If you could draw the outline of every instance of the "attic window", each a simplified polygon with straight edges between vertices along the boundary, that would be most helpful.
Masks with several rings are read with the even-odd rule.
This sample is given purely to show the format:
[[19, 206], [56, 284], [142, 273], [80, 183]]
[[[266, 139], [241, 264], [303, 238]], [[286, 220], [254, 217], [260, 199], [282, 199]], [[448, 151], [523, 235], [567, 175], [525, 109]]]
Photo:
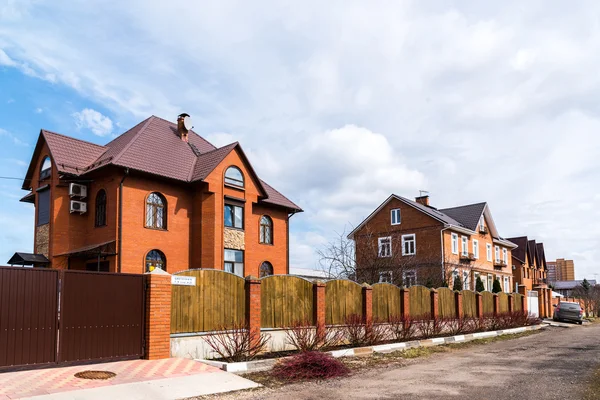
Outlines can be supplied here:
[[228, 184], [243, 188], [244, 186], [244, 177], [240, 169], [234, 166], [231, 166], [226, 170], [225, 175], [225, 183]]
[[50, 177], [51, 173], [51, 162], [50, 157], [46, 156], [43, 161], [42, 164], [40, 172], [40, 180], [46, 179], [46, 178]]

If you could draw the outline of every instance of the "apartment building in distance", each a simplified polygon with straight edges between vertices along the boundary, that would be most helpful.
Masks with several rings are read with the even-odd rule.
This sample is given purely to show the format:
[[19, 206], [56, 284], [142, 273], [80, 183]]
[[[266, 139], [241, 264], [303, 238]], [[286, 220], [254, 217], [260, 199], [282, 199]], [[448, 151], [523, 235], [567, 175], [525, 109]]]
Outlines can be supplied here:
[[455, 280], [459, 279], [463, 288], [474, 290], [476, 279], [480, 277], [486, 290], [491, 290], [495, 279], [499, 280], [504, 291], [511, 292], [514, 286], [510, 260], [516, 245], [500, 236], [489, 207], [486, 202], [443, 209], [437, 209], [430, 205], [428, 196], [417, 197], [415, 201], [394, 194], [389, 197], [349, 234], [348, 238], [354, 240], [356, 256], [356, 273], [359, 281], [368, 283], [389, 282], [404, 286], [418, 284], [437, 287], [445, 283], [452, 287]]
[[512, 259], [513, 271], [515, 282], [526, 287], [530, 292], [535, 287], [547, 284], [547, 264], [545, 256], [545, 251], [543, 243], [538, 243], [534, 240], [530, 239], [526, 236], [507, 238], [518, 246], [512, 253]]
[[62, 269], [138, 273], [160, 268], [170, 273], [195, 268], [212, 268], [225, 270], [241, 276], [254, 275], [285, 274], [289, 272], [289, 217], [303, 210], [259, 177], [238, 142], [218, 148], [194, 132], [188, 114], [180, 114], [176, 124], [153, 115], [105, 145], [98, 145], [45, 130], [41, 131], [22, 187], [29, 192], [21, 201], [35, 205], [34, 254], [17, 253], [9, 262]]
[[574, 281], [575, 279], [574, 260], [568, 260], [561, 258], [553, 262], [555, 272], [554, 273], [554, 278], [551, 282], [562, 281]]

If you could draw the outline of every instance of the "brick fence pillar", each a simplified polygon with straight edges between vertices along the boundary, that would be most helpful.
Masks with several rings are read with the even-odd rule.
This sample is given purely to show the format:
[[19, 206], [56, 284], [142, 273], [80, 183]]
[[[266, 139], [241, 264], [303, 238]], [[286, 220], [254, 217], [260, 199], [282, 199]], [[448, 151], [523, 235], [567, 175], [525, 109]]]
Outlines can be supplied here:
[[497, 293], [494, 293], [493, 296], [493, 315], [496, 316], [499, 314], [499, 297]]
[[547, 301], [546, 305], [547, 313], [548, 318], [551, 318], [553, 316], [552, 297], [552, 290], [551, 288], [547, 288], [546, 291]]
[[508, 297], [508, 312], [510, 313], [514, 312], [515, 307], [514, 306], [514, 300], [515, 302], [514, 296], [513, 294], [509, 294]]
[[524, 313], [528, 315], [528, 294], [527, 287], [524, 285], [519, 285], [518, 288], [518, 293], [522, 295], [521, 300], [521, 307]]
[[400, 289], [400, 293], [401, 299], [400, 297], [401, 305], [401, 317], [404, 318], [408, 318], [410, 315], [410, 292], [408, 288], [404, 287]]
[[546, 312], [545, 288], [538, 287], [533, 289], [538, 293], [538, 297], [539, 317], [543, 318], [547, 317]]
[[456, 311], [455, 311], [457, 319], [461, 319], [464, 317], [463, 308], [463, 302], [462, 293], [458, 291], [456, 292], [455, 293], [455, 299]]
[[431, 289], [431, 318], [436, 320], [439, 316], [439, 294], [437, 290], [435, 289]]
[[363, 317], [363, 321], [365, 324], [367, 331], [371, 331], [373, 322], [372, 305], [372, 287], [365, 283], [362, 286], [362, 296], [363, 300], [362, 305]]
[[325, 284], [326, 283], [318, 281], [313, 284], [313, 298], [314, 302], [313, 315], [314, 319], [313, 323], [315, 324], [316, 328], [317, 337], [325, 337], [326, 315]]
[[260, 340], [261, 322], [261, 281], [253, 276], [250, 275], [246, 277], [246, 311], [247, 325], [250, 335], [251, 340]]
[[145, 340], [146, 340], [145, 358], [150, 360], [168, 358], [170, 357], [170, 334], [171, 312], [171, 275], [160, 269], [156, 269], [146, 275], [147, 282], [146, 303]]
[[483, 319], [483, 308], [482, 295], [480, 292], [476, 292], [476, 309], [477, 317], [481, 319], [482, 317]]

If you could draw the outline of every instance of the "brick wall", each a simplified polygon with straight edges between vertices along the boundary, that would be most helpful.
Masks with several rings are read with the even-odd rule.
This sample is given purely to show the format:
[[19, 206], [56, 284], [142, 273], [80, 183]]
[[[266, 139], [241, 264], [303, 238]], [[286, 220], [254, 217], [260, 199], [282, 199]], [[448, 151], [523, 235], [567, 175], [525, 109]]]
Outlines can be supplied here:
[[146, 352], [145, 357], [148, 359], [170, 358], [170, 334], [171, 312], [171, 276], [161, 271], [154, 271], [147, 274], [146, 313], [146, 324], [145, 328]]

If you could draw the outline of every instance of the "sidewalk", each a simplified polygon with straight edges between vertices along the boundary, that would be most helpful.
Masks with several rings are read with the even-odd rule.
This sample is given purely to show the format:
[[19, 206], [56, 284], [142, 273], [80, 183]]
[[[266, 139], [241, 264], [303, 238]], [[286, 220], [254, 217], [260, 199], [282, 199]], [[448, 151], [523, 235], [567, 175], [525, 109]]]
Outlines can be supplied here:
[[[259, 385], [241, 377], [193, 360], [172, 358], [161, 360], [137, 360], [78, 366], [0, 373], [0, 400], [33, 398], [37, 400], [96, 399], [174, 399], [251, 388]], [[106, 380], [90, 380], [75, 378], [75, 373], [87, 370], [111, 371], [117, 374], [114, 378]]]

